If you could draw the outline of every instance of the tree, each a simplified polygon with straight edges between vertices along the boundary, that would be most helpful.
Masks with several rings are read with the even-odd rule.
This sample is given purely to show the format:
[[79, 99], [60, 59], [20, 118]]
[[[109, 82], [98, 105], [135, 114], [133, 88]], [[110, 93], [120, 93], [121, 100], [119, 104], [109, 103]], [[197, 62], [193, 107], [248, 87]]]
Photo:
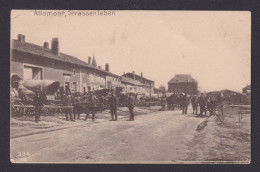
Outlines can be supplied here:
[[160, 85], [159, 88], [159, 90], [164, 91], [166, 91], [166, 87], [164, 85]]

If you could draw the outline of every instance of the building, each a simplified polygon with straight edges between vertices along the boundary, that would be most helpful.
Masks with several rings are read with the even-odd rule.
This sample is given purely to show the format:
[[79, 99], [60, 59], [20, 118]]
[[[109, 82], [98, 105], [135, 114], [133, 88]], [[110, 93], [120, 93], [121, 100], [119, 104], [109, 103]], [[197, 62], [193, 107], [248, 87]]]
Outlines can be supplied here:
[[166, 90], [162, 90], [157, 88], [154, 88], [154, 93], [157, 94], [161, 95], [166, 93]]
[[131, 78], [126, 77], [122, 76], [121, 79], [121, 84], [123, 88], [123, 91], [126, 92], [135, 92], [139, 94], [144, 94], [145, 92], [145, 85], [142, 83], [138, 81]]
[[168, 92], [177, 93], [186, 93], [191, 95], [193, 94], [197, 94], [198, 92], [198, 83], [191, 75], [187, 74], [176, 74], [168, 83]]
[[60, 82], [60, 91], [70, 90], [80, 92], [87, 92], [93, 90], [104, 88], [111, 88], [115, 87], [120, 86], [121, 83], [120, 76], [114, 74], [109, 71], [109, 64], [106, 63], [105, 70], [100, 67], [102, 66], [97, 66], [95, 57], [88, 57], [88, 63], [81, 60], [73, 56], [65, 54], [60, 52], [59, 47], [59, 42], [58, 38], [53, 38], [50, 47], [48, 42], [44, 42], [43, 46], [36, 45], [25, 41], [25, 36], [20, 34], [19, 34], [17, 40], [12, 40], [11, 52], [10, 71], [12, 73], [16, 73], [24, 80], [32, 79], [39, 80], [55, 80]]
[[146, 93], [154, 93], [155, 82], [144, 77], [143, 78], [143, 74], [142, 71], [140, 75], [135, 74], [134, 70], [132, 73], [126, 73], [121, 76], [123, 77], [130, 78], [143, 84], [143, 88]]
[[246, 94], [247, 99], [247, 103], [250, 104], [251, 104], [251, 85], [252, 84], [248, 85], [242, 89], [242, 92], [245, 96]]
[[228, 89], [224, 89], [220, 91], [222, 93], [223, 97], [222, 97], [224, 101], [227, 101], [234, 104], [238, 104], [244, 101], [244, 99], [243, 101], [244, 95], [242, 93], [234, 91]]
[[251, 95], [251, 85], [248, 85], [242, 89], [242, 93], [246, 95]]

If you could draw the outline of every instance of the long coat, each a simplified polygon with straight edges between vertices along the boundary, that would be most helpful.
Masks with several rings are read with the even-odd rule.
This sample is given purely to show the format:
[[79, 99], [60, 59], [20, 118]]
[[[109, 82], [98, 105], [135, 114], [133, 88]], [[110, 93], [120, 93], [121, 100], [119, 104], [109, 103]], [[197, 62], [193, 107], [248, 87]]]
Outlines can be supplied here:
[[109, 101], [110, 107], [110, 109], [116, 109], [117, 107], [117, 98], [115, 97], [110, 97]]
[[44, 101], [43, 97], [39, 95], [40, 96], [36, 96], [35, 95], [34, 100], [33, 102], [34, 106], [39, 106], [37, 107], [42, 106], [43, 106], [44, 102]]
[[189, 103], [189, 99], [188, 96], [185, 95], [182, 97], [181, 104], [185, 106], [186, 104], [186, 107]]
[[134, 106], [134, 97], [130, 96], [128, 98], [128, 106], [129, 108], [133, 108]]
[[72, 96], [70, 95], [65, 95], [63, 98], [63, 105], [68, 106], [72, 106]]
[[200, 97], [199, 100], [199, 106], [202, 106], [200, 107], [205, 106], [207, 105], [207, 101], [205, 97]]
[[93, 95], [89, 97], [90, 107], [94, 108], [95, 107], [97, 106], [98, 100], [96, 96], [94, 95]]

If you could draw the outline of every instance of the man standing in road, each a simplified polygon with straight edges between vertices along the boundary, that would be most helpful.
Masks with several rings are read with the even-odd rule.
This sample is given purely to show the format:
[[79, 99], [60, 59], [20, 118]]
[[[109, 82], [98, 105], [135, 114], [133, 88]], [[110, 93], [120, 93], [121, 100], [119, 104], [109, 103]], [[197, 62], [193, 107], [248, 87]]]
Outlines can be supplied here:
[[35, 107], [35, 121], [37, 124], [40, 119], [40, 116], [42, 107], [46, 100], [46, 98], [45, 94], [41, 93], [41, 95], [39, 91], [36, 91], [36, 97], [35, 95], [33, 103]]
[[198, 98], [195, 94], [193, 97], [192, 95], [191, 102], [193, 110], [193, 114], [196, 114], [197, 116], [198, 102]]
[[182, 114], [187, 114], [187, 110], [189, 103], [189, 99], [186, 93], [185, 93], [182, 98]]
[[200, 111], [200, 115], [204, 114], [203, 113], [204, 111], [206, 116], [206, 107], [207, 101], [205, 95], [204, 96], [203, 92], [199, 98], [199, 103]]
[[63, 103], [65, 107], [66, 106], [67, 106], [65, 110], [66, 118], [67, 121], [69, 121], [68, 113], [69, 115], [70, 113], [70, 120], [73, 121], [74, 121], [72, 114], [73, 109], [72, 106], [72, 97], [69, 91], [67, 91], [64, 97]]
[[[113, 120], [117, 121], [117, 99], [114, 93], [112, 93], [112, 95], [109, 100], [110, 107], [111, 117], [111, 121], [115, 121]], [[115, 119], [114, 117], [115, 115]]]
[[162, 111], [165, 111], [165, 107], [167, 102], [166, 101], [166, 95], [161, 97], [161, 101]]
[[81, 104], [81, 99], [79, 93], [74, 93], [73, 100], [73, 105], [74, 119], [74, 121], [77, 115], [77, 119], [80, 119], [81, 109], [80, 102]]
[[134, 107], [134, 98], [135, 97], [131, 96], [131, 93], [128, 97], [128, 106], [130, 114], [130, 121], [133, 121], [134, 119], [134, 111], [133, 113]]
[[89, 106], [90, 104], [89, 109], [89, 110], [86, 116], [86, 120], [85, 118], [86, 121], [88, 117], [90, 112], [92, 113], [92, 121], [95, 121], [95, 113], [98, 101], [97, 97], [94, 95], [92, 94], [94, 93], [90, 93], [89, 102]]

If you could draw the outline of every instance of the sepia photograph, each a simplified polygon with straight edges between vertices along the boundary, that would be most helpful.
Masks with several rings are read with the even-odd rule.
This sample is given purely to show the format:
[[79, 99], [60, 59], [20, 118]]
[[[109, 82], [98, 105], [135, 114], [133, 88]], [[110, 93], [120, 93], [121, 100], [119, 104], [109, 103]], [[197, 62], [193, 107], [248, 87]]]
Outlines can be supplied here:
[[251, 11], [186, 11], [162, 10], [12, 10], [10, 22], [10, 162], [16, 163], [109, 164], [251, 164]]

